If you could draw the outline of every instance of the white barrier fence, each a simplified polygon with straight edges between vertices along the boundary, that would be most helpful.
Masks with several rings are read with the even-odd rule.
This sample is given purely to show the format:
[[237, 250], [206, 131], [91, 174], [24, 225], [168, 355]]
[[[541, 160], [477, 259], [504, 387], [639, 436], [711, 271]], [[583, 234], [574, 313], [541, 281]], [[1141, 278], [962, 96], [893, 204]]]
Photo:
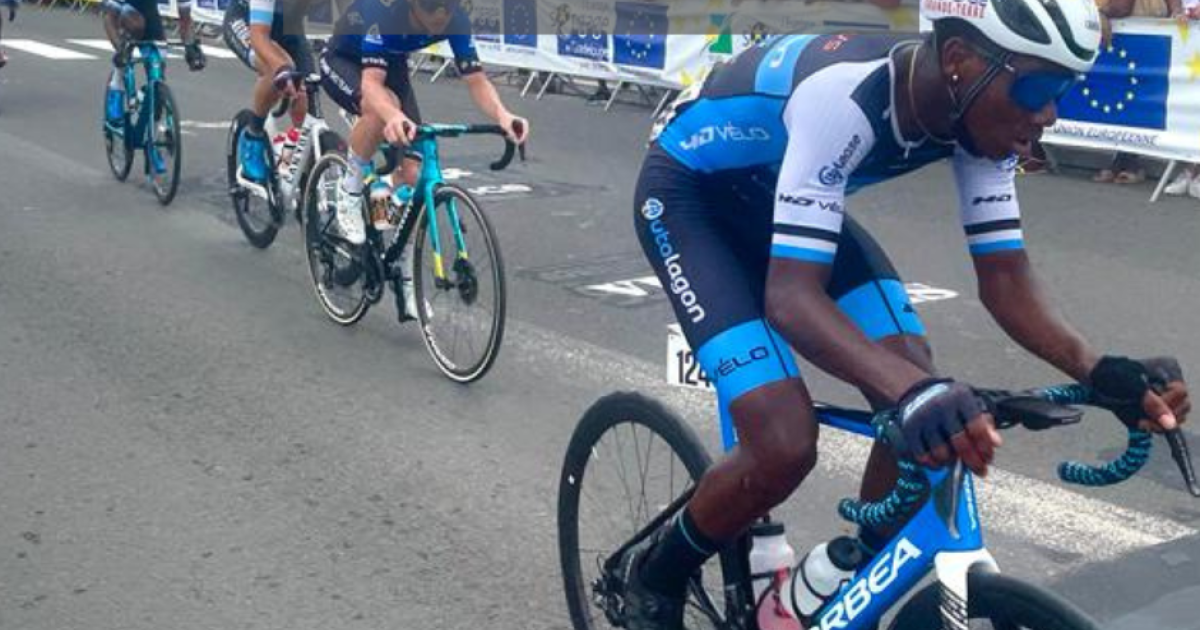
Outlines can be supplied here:
[[[681, 89], [703, 77], [714, 63], [726, 59], [770, 33], [852, 30], [882, 31], [892, 29], [917, 30], [916, 10], [910, 7], [884, 9], [868, 3], [828, 2], [744, 2], [736, 0], [675, 0], [670, 2], [638, 0], [470, 0], [463, 5], [469, 10], [481, 59], [487, 64], [556, 74]], [[227, 1], [193, 0], [193, 16], [200, 21], [220, 24]], [[163, 15], [177, 16], [175, 0], [159, 1]], [[443, 44], [432, 48], [431, 53], [449, 57], [449, 48]], [[327, 15], [318, 21], [331, 22], [335, 16]]]

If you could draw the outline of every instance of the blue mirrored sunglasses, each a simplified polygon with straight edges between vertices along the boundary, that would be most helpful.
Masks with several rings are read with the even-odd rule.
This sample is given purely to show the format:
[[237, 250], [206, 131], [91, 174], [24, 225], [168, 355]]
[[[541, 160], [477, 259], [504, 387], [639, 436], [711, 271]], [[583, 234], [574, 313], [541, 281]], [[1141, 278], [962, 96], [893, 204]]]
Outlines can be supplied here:
[[1010, 98], [1021, 108], [1030, 112], [1038, 112], [1051, 103], [1060, 101], [1082, 77], [1074, 73], [1047, 71], [1032, 71], [1022, 72], [1013, 67], [1006, 59], [997, 57], [984, 50], [977, 49], [980, 54], [1004, 70], [1012, 74], [1014, 78], [1010, 90]]

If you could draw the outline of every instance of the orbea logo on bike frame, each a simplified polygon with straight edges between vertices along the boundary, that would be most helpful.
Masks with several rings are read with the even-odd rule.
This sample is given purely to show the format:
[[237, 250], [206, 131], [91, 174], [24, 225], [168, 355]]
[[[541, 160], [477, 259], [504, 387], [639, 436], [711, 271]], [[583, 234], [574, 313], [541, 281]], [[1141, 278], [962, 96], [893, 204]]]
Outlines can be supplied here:
[[906, 538], [901, 538], [896, 544], [894, 552], [890, 554], [885, 553], [876, 560], [868, 575], [862, 575], [844, 591], [844, 596], [821, 618], [819, 630], [830, 630], [850, 627], [850, 623], [869, 606], [874, 596], [883, 592], [894, 582], [906, 564], [922, 556], [922, 551]]
[[661, 219], [665, 207], [661, 200], [651, 197], [644, 204], [641, 211], [649, 223], [649, 229], [653, 234], [655, 243], [670, 281], [668, 287], [671, 292], [677, 295], [690, 316], [693, 323], [698, 323], [706, 318], [706, 311], [698, 302], [698, 298], [690, 286], [690, 282], [684, 272], [681, 254], [674, 251], [674, 247], [670, 239], [670, 233]]

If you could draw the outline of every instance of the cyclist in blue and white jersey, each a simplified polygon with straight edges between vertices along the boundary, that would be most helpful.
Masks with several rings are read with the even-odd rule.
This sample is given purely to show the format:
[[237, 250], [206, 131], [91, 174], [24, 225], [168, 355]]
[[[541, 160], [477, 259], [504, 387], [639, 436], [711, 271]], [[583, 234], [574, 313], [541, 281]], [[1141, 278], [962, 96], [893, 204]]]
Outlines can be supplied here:
[[258, 74], [251, 107], [254, 117], [238, 140], [238, 157], [242, 174], [251, 181], [262, 182], [267, 180], [266, 139], [263, 127], [270, 109], [283, 95], [292, 98], [292, 122], [299, 127], [307, 111], [307, 95], [304, 89], [297, 89], [297, 80], [313, 72], [312, 53], [305, 32], [304, 21], [312, 0], [234, 0], [226, 11], [223, 31], [226, 44], [244, 63]]
[[[119, 119], [124, 112], [122, 76], [123, 69], [129, 62], [127, 55], [130, 51], [124, 47], [127, 41], [144, 42], [164, 42], [166, 38], [157, 0], [105, 0], [103, 6], [103, 22], [106, 35], [115, 49], [112, 59], [113, 66], [106, 92], [105, 116], [111, 121]], [[191, 0], [181, 0], [177, 3], [181, 36], [185, 44], [185, 61], [191, 71], [202, 71], [207, 62], [205, 54], [194, 36], [194, 25], [191, 15]], [[166, 164], [159, 150], [149, 151], [149, 157], [155, 173], [165, 172]]]
[[[103, 22], [106, 35], [118, 53], [114, 57], [114, 66], [121, 67], [127, 60], [120, 58], [122, 40], [126, 38], [136, 41], [161, 42], [167, 40], [157, 0], [105, 0], [103, 7]], [[179, 0], [177, 4], [181, 36], [185, 45], [185, 60], [190, 70], [195, 71], [202, 70], [206, 64], [206, 57], [194, 35], [194, 23], [191, 16], [191, 0]]]
[[[321, 58], [323, 88], [340, 107], [359, 116], [350, 134], [350, 167], [341, 184], [337, 216], [339, 227], [346, 239], [353, 244], [365, 243], [365, 228], [361, 214], [361, 197], [364, 178], [374, 179], [372, 186], [382, 185], [371, 173], [371, 159], [381, 140], [401, 144], [410, 142], [421, 119], [409, 77], [408, 54], [446, 40], [453, 51], [456, 67], [477, 107], [503, 128], [511, 139], [523, 143], [530, 129], [527, 121], [512, 114], [503, 104], [495, 88], [484, 72], [475, 47], [469, 17], [458, 0], [355, 0], [336, 25], [330, 48]], [[413, 160], [404, 160], [403, 179], [411, 184], [416, 179], [417, 167]]]
[[[1094, 0], [925, 0], [922, 10], [935, 26], [929, 36], [847, 35], [775, 37], [743, 53], [680, 98], [658, 124], [637, 185], [634, 223], [644, 249], [705, 372], [715, 380], [728, 455], [705, 473], [686, 509], [622, 558], [628, 630], [681, 629], [686, 581], [701, 565], [794, 491], [816, 463], [818, 426], [811, 399], [791, 354], [791, 347], [818, 367], [858, 387], [876, 408], [899, 408], [905, 451], [927, 466], [958, 460], [984, 475], [1001, 440], [985, 407], [967, 384], [937, 375], [923, 326], [895, 270], [876, 241], [846, 212], [847, 194], [941, 160], [950, 159], [959, 192], [960, 215], [977, 276], [981, 301], [1002, 329], [1025, 349], [1107, 397], [1140, 409], [1122, 420], [1166, 430], [1183, 421], [1190, 408], [1181, 370], [1175, 360], [1102, 356], [1054, 309], [1025, 252], [1013, 172], [1016, 161], [1057, 117], [1056, 103], [1094, 63], [1102, 34]], [[861, 490], [862, 498], [878, 500], [896, 481], [895, 462], [886, 446], [873, 451]], [[876, 550], [888, 532], [862, 531], [864, 547]], [[1160, 396], [1149, 387], [1155, 381], [1167, 386]]]

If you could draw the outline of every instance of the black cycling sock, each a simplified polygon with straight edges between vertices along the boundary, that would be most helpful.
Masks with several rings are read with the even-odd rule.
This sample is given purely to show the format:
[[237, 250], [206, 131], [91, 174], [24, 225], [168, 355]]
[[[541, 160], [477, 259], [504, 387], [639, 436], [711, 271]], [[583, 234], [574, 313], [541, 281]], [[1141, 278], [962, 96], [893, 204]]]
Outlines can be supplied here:
[[686, 508], [664, 526], [665, 530], [659, 533], [657, 542], [648, 553], [641, 567], [640, 574], [646, 586], [664, 595], [681, 598], [685, 593], [689, 577], [721, 548], [720, 544], [703, 534]]
[[248, 135], [259, 139], [265, 135], [264, 125], [265, 125], [266, 118], [252, 115], [246, 128]]

